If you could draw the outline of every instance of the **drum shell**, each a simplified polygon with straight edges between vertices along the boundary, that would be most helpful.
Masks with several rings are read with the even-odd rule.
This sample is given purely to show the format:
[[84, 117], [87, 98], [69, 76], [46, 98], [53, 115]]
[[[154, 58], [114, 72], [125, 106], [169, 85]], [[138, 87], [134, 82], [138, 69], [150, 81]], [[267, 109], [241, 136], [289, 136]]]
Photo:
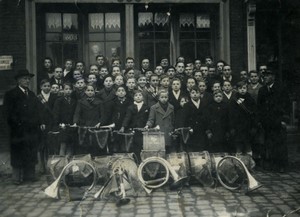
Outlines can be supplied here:
[[167, 155], [166, 154], [166, 159], [179, 176], [180, 177], [184, 177], [188, 176], [188, 172], [189, 166], [188, 167], [189, 162], [188, 161], [188, 157], [186, 152], [183, 152], [179, 153], [171, 153]]
[[212, 164], [212, 170], [215, 171], [216, 171], [216, 167], [221, 159], [222, 159], [226, 156], [228, 156], [228, 153], [224, 152], [219, 152], [221, 153], [210, 153], [210, 156]]
[[161, 151], [165, 150], [165, 137], [163, 132], [143, 132], [143, 150], [157, 150], [155, 151], [163, 150]]
[[165, 159], [166, 157], [166, 151], [164, 150], [155, 151], [153, 150], [142, 150], [140, 154], [141, 159], [142, 161], [146, 159], [146, 158], [153, 157], [160, 157]]

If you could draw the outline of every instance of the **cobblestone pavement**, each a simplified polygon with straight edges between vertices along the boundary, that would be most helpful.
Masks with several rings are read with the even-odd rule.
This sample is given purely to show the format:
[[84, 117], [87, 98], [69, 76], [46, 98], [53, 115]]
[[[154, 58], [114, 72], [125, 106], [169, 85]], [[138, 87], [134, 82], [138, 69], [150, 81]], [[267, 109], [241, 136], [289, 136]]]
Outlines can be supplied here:
[[[117, 207], [114, 201], [102, 200], [96, 200], [92, 198], [94, 192], [90, 192], [86, 200], [82, 202], [78, 201], [66, 202], [65, 192], [61, 192], [62, 198], [61, 200], [52, 199], [46, 196], [43, 191], [48, 185], [46, 180], [46, 176], [42, 176], [38, 182], [32, 183], [28, 183], [18, 186], [11, 184], [11, 177], [0, 175], [0, 217], [55, 217], [60, 216], [75, 217], [79, 216], [90, 217], [102, 216], [117, 217], [163, 217], [167, 216], [178, 217], [191, 217], [196, 216], [213, 217], [217, 216], [222, 217], [233, 217], [237, 216], [258, 217], [266, 217], [268, 212], [270, 217], [280, 217], [289, 211], [294, 210], [300, 207], [300, 154], [298, 149], [299, 141], [299, 134], [289, 137], [289, 149], [290, 163], [292, 166], [287, 173], [276, 173], [259, 170], [255, 172], [254, 177], [264, 186], [247, 195], [239, 192], [231, 192], [220, 186], [212, 188], [195, 185], [183, 188], [182, 194], [178, 195], [176, 191], [170, 191], [167, 186], [156, 190], [149, 196], [145, 194], [137, 197], [130, 197], [130, 203], [121, 207]], [[289, 217], [300, 216], [300, 213], [289, 215]], [[98, 191], [101, 186], [97, 185], [94, 191]], [[5, 164], [6, 160], [4, 158], [0, 158]], [[7, 165], [2, 163], [2, 168]]]

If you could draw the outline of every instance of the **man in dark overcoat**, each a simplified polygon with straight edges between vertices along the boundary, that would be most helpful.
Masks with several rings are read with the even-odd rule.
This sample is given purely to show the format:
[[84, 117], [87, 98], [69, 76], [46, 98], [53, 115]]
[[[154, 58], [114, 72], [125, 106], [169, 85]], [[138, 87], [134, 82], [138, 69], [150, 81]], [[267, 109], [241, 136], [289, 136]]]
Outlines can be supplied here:
[[257, 101], [258, 112], [259, 120], [264, 130], [265, 134], [265, 138], [264, 145], [261, 151], [262, 156], [265, 163], [264, 165], [272, 169], [279, 172], [284, 172], [288, 164], [288, 154], [286, 142], [286, 118], [289, 113], [289, 97], [286, 90], [281, 86], [279, 82], [275, 81], [275, 74], [272, 70], [267, 70], [264, 74], [265, 85], [259, 89]]
[[30, 79], [35, 76], [25, 69], [23, 70], [19, 70], [15, 78], [17, 82], [17, 86], [5, 93], [4, 100], [4, 106], [8, 123], [10, 130], [10, 142], [11, 164], [13, 171], [13, 180], [15, 184], [20, 184], [24, 181], [36, 181], [35, 172], [35, 166], [37, 162], [38, 136], [40, 128], [39, 106], [39, 102], [35, 94], [29, 90]]

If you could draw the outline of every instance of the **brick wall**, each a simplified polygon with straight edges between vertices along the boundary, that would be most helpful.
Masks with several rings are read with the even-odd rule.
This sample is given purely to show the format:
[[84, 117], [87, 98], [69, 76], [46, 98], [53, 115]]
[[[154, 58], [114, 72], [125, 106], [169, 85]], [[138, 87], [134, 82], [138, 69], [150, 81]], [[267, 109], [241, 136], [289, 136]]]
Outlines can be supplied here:
[[243, 70], [247, 70], [247, 34], [246, 5], [245, 1], [237, 0], [230, 0], [230, 47], [231, 61], [231, 65], [233, 72], [233, 73], [237, 74], [241, 71]]
[[26, 47], [25, 24], [25, 9], [24, 11], [25, 1], [21, 0], [18, 6], [18, 0], [2, 0], [0, 3], [0, 55], [12, 55], [14, 60], [13, 69], [14, 70], [0, 71], [0, 152], [8, 150], [8, 130], [6, 125], [6, 121], [3, 115], [2, 101], [4, 92], [10, 89], [15, 83], [14, 77], [15, 73], [18, 69], [26, 67]]

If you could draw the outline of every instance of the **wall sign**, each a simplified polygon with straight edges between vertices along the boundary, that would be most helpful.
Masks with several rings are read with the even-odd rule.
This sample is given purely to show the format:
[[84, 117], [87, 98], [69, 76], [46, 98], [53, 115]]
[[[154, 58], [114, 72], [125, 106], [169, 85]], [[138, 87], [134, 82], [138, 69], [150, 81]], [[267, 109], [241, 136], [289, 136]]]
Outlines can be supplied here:
[[10, 70], [12, 69], [13, 57], [14, 56], [6, 55], [2, 55], [4, 56], [0, 56], [0, 70]]

